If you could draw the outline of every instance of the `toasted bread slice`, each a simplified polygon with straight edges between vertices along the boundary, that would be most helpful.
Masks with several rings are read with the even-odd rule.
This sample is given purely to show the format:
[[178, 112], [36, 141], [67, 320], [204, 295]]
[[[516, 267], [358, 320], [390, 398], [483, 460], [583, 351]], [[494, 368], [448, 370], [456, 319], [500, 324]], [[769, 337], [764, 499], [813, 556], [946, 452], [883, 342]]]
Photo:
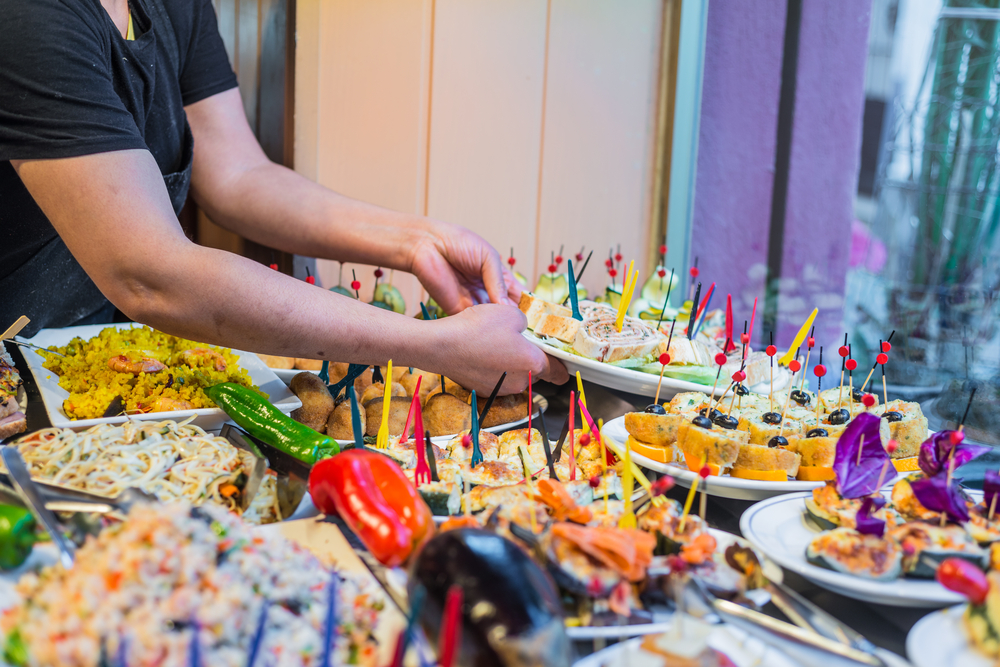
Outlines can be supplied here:
[[785, 437], [801, 433], [801, 425], [799, 421], [786, 416], [783, 430], [780, 424], [769, 424], [764, 422], [761, 417], [763, 413], [741, 417], [737, 429], [748, 433], [748, 443], [766, 446], [772, 438], [781, 434]]
[[707, 429], [697, 426], [686, 420], [679, 427], [677, 445], [688, 461], [696, 461], [717, 466], [721, 472], [732, 466], [738, 456], [742, 438], [739, 431], [725, 430], [717, 427]]
[[582, 323], [572, 317], [567, 317], [551, 313], [544, 313], [538, 320], [534, 328], [534, 332], [538, 335], [553, 337], [565, 343], [572, 343]]
[[834, 462], [836, 446], [838, 437], [817, 437], [807, 438], [802, 435], [793, 435], [788, 437], [788, 451], [795, 452], [801, 456], [801, 465], [806, 466], [831, 467]]
[[697, 412], [700, 408], [708, 404], [709, 400], [708, 396], [704, 393], [700, 392], [681, 392], [674, 395], [669, 404], [664, 406], [668, 412], [681, 414], [682, 413]]
[[634, 412], [625, 414], [624, 421], [625, 427], [629, 434], [641, 442], [663, 447], [676, 443], [681, 422], [685, 421], [684, 417], [678, 414], [671, 414], [661, 415], [642, 412]]
[[773, 447], [751, 444], [745, 444], [740, 447], [738, 455], [732, 467], [754, 470], [784, 470], [790, 478], [795, 478], [802, 459], [798, 453], [779, 447]]
[[897, 449], [890, 456], [895, 459], [909, 458], [918, 455], [921, 445], [928, 437], [928, 420], [924, 415], [918, 403], [898, 400], [888, 402], [882, 414], [889, 412], [896, 412], [902, 415], [902, 420], [890, 422], [886, 419], [882, 420], [883, 424], [888, 423], [890, 438], [897, 442]]

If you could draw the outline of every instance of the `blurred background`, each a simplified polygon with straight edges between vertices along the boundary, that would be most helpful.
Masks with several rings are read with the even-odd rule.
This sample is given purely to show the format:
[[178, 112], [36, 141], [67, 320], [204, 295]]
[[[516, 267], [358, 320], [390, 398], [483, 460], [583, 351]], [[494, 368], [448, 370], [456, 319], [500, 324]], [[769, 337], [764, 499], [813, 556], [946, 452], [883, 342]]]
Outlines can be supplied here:
[[[213, 0], [251, 123], [270, 156], [334, 190], [390, 208], [457, 222], [482, 234], [533, 286], [557, 255], [595, 254], [582, 281], [594, 295], [611, 282], [604, 262], [611, 253], [636, 262], [643, 277], [661, 266], [682, 276], [675, 303], [690, 293], [691, 267], [697, 263], [699, 281], [732, 295], [736, 320], [747, 319], [756, 298], [760, 312], [754, 342], [786, 344], [815, 306], [817, 343], [835, 349], [846, 335], [861, 369], [873, 359], [880, 340], [892, 337], [893, 352], [885, 374], [891, 393], [922, 402], [934, 428], [960, 419], [973, 388], [978, 389], [966, 428], [979, 440], [994, 443], [1000, 361], [996, 298], [1000, 277], [997, 249], [1000, 127], [1000, 0], [283, 0]], [[182, 219], [189, 234], [200, 243], [239, 252], [304, 279], [308, 270], [326, 288], [361, 281], [360, 299], [375, 298], [375, 268], [290, 257], [234, 236], [189, 205]], [[389, 275], [412, 315], [425, 295], [411, 275]]]

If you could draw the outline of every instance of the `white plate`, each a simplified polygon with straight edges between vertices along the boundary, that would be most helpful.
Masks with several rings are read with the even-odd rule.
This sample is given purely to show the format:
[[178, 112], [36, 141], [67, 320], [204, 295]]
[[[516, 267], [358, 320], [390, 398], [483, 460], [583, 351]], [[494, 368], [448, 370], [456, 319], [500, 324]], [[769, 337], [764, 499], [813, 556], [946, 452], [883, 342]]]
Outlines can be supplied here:
[[[63, 412], [62, 403], [70, 394], [58, 385], [59, 377], [43, 367], [44, 360], [34, 349], [22, 347], [22, 353], [39, 389], [52, 426], [62, 428], [83, 429], [100, 424], [122, 423], [128, 420], [168, 420], [180, 421], [194, 415], [194, 423], [207, 430], [218, 429], [230, 418], [219, 408], [209, 408], [163, 412], [153, 412], [134, 415], [81, 420], [72, 420]], [[301, 406], [301, 402], [275, 374], [253, 353], [231, 350], [239, 359], [240, 366], [247, 370], [253, 383], [269, 396], [269, 400], [280, 410], [286, 414]], [[18, 339], [44, 348], [65, 345], [76, 337], [90, 339], [109, 326], [125, 329], [138, 325], [124, 323], [91, 325], [56, 329], [43, 329], [31, 339]]]
[[[732, 625], [717, 625], [708, 640], [709, 646], [723, 653], [738, 667], [813, 667], [818, 664], [827, 667], [855, 666], [859, 663], [846, 661], [829, 654], [786, 643], [781, 648], [795, 654], [798, 659], [794, 659], [778, 647], [770, 645]], [[619, 643], [585, 657], [575, 663], [573, 667], [662, 667], [665, 659], [641, 650], [642, 637]], [[890, 667], [906, 667], [910, 664], [892, 652], [877, 648], [876, 654]]]
[[822, 531], [806, 518], [804, 501], [810, 493], [798, 493], [764, 500], [750, 507], [743, 515], [740, 522], [741, 532], [758, 550], [783, 567], [794, 572], [820, 586], [845, 596], [868, 602], [896, 606], [936, 608], [963, 602], [963, 596], [948, 590], [934, 580], [902, 578], [893, 581], [881, 582], [837, 572], [811, 564], [806, 560], [805, 551], [809, 542]]
[[[708, 476], [706, 485], [708, 495], [744, 500], [756, 501], [784, 494], [810, 490], [824, 485], [824, 482], [809, 482], [794, 480], [783, 482], [749, 480], [724, 476]], [[633, 452], [631, 457], [638, 465], [654, 471], [671, 475], [679, 485], [689, 488], [698, 477], [697, 473], [679, 465], [662, 463]], [[605, 424], [602, 433], [623, 446], [629, 435], [624, 425], [624, 415]]]
[[[652, 397], [656, 396], [659, 379], [658, 375], [621, 367], [593, 360], [556, 348], [526, 330], [523, 336], [547, 354], [557, 358], [563, 362], [572, 377], [578, 370], [582, 378], [602, 386], [634, 394]], [[670, 398], [680, 392], [696, 391], [708, 394], [712, 390], [711, 386], [671, 378], [664, 376], [660, 390], [660, 398]], [[783, 366], [775, 371], [774, 390], [780, 390], [786, 386], [791, 375]], [[770, 388], [770, 382], [750, 386], [751, 391], [767, 394]], [[730, 382], [720, 380], [720, 386], [716, 390], [716, 395], [721, 396]]]
[[916, 667], [992, 667], [997, 663], [976, 650], [966, 636], [962, 617], [967, 605], [964, 604], [933, 612], [920, 620], [911, 628], [906, 641], [906, 652]]
[[288, 385], [295, 376], [296, 375], [303, 372], [311, 372], [318, 375], [320, 371], [306, 371], [295, 369], [276, 369], [268, 367], [281, 381]]
[[[566, 628], [567, 635], [574, 640], [609, 639], [621, 639], [665, 632], [671, 627], [672, 612], [654, 613], [652, 623], [614, 626], [579, 626]], [[743, 538], [728, 532], [709, 527], [709, 533], [717, 540], [717, 551], [723, 551], [734, 543], [749, 547], [750, 543]], [[757, 553], [765, 573], [770, 580], [780, 582], [782, 578], [782, 572], [776, 564], [765, 557], [762, 553]], [[748, 596], [761, 607], [770, 601], [770, 595], [761, 590], [749, 592]], [[643, 494], [637, 493], [637, 497]]]
[[[492, 433], [498, 434], [527, 425], [528, 419], [523, 417], [523, 419], [481, 429]], [[535, 409], [532, 415], [533, 424], [533, 428], [537, 428], [537, 420], [540, 412], [545, 412], [548, 408], [548, 403], [544, 396], [537, 393], [532, 393], [532, 399]], [[434, 436], [431, 439], [432, 443], [439, 445], [449, 443], [457, 434]], [[347, 444], [353, 445], [354, 440], [336, 440], [337, 443], [342, 445]], [[550, 424], [546, 423], [546, 428], [551, 436]]]

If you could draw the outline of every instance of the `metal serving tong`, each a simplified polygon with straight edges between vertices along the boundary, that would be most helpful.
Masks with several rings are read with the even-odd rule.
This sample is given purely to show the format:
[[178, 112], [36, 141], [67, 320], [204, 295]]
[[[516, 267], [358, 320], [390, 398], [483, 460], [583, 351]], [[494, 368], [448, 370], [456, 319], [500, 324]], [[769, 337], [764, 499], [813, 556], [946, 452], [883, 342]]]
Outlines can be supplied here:
[[65, 569], [71, 569], [75, 559], [75, 547], [65, 536], [60, 526], [51, 510], [47, 508], [39, 490], [32, 480], [22, 457], [16, 448], [4, 445], [0, 450], [0, 455], [9, 473], [9, 478], [13, 483], [14, 489], [38, 521], [46, 530], [60, 553], [60, 560]]
[[773, 645], [781, 641], [787, 642], [834, 655], [847, 660], [873, 667], [886, 667], [886, 663], [875, 654], [875, 647], [868, 640], [783, 585], [769, 584], [773, 601], [786, 615], [785, 604], [793, 611], [789, 616], [794, 624], [783, 621], [727, 600], [719, 599], [710, 593], [704, 583], [696, 577], [691, 577], [689, 587], [720, 620], [733, 624], [769, 644]]

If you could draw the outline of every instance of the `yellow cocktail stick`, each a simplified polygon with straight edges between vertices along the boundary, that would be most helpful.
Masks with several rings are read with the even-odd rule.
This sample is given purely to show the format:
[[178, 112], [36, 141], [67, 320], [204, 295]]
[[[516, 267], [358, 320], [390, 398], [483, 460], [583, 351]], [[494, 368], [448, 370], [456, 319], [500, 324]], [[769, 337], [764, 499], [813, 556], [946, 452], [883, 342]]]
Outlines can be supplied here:
[[619, 528], [634, 529], [637, 525], [636, 517], [633, 509], [633, 504], [632, 497], [634, 485], [634, 478], [631, 467], [631, 460], [630, 449], [626, 441], [625, 448], [625, 454], [624, 458], [625, 464], [622, 481], [624, 501], [624, 512], [618, 523]]
[[694, 480], [689, 489], [689, 492], [685, 502], [681, 519], [678, 528], [678, 534], [683, 534], [686, 518], [691, 510], [701, 477], [696, 475]]
[[[581, 404], [585, 407], [587, 405], [580, 372], [576, 371], [576, 376], [578, 392], [578, 398]], [[586, 434], [590, 432], [589, 420], [584, 420], [582, 425], [582, 433]]]
[[627, 313], [637, 281], [638, 276], [637, 271], [633, 271], [634, 263], [634, 259], [630, 264], [629, 269], [626, 275], [626, 281], [623, 287], [623, 292], [620, 301], [616, 321], [616, 331], [621, 332], [623, 326], [624, 318]]
[[808, 332], [818, 312], [818, 308], [814, 308], [809, 316], [796, 335], [788, 351], [779, 359], [779, 363], [786, 365], [793, 359], [800, 346], [805, 339]]
[[390, 358], [387, 365], [387, 371], [385, 379], [382, 415], [382, 419], [378, 433], [376, 446], [380, 449], [386, 449], [388, 445], [388, 432], [389, 424], [388, 424], [391, 400], [392, 376], [392, 362]]

